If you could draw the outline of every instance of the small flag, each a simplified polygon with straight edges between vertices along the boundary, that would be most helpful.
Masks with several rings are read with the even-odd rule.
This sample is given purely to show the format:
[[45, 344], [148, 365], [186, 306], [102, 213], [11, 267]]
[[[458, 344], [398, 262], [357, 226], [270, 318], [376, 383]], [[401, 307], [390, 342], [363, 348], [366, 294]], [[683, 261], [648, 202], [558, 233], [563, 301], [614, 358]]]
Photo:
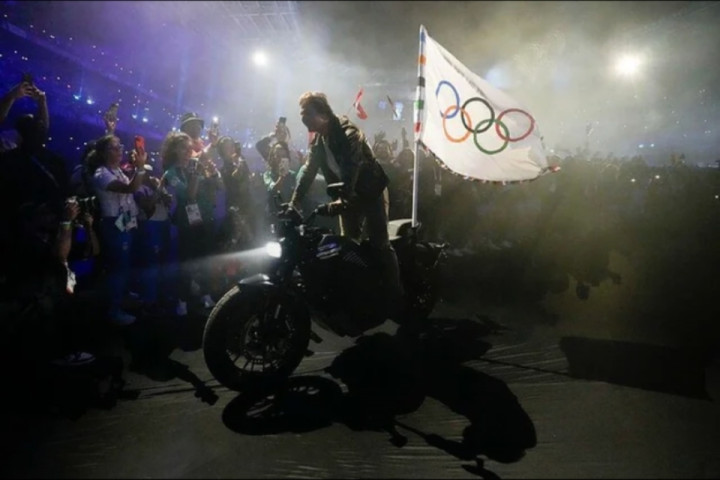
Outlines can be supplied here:
[[361, 119], [367, 119], [368, 115], [360, 103], [362, 97], [365, 90], [361, 87], [357, 94], [352, 106], [355, 108], [357, 116]]
[[395, 104], [389, 96], [388, 94], [387, 97], [387, 98], [391, 108], [393, 115], [393, 119], [395, 119], [399, 120], [399, 116], [396, 110], [395, 109]]

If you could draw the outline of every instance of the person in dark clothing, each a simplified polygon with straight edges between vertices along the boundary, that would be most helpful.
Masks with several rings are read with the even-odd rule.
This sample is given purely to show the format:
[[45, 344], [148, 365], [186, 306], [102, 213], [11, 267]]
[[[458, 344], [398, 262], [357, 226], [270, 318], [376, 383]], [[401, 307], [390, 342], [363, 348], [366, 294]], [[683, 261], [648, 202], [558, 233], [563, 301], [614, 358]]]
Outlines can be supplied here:
[[388, 184], [388, 179], [380, 164], [376, 160], [363, 132], [346, 117], [339, 118], [334, 114], [324, 93], [308, 92], [300, 96], [302, 122], [310, 132], [317, 132], [310, 146], [310, 154], [290, 201], [290, 206], [297, 209], [320, 169], [328, 184], [343, 182], [345, 187], [340, 199], [330, 204], [330, 213], [340, 214], [341, 234], [359, 242], [365, 234], [371, 245], [378, 249], [382, 267], [382, 277], [386, 290], [388, 307], [400, 307], [403, 293], [396, 254], [390, 242], [387, 228], [388, 220], [383, 198]]
[[61, 211], [65, 200], [69, 194], [69, 177], [64, 159], [44, 147], [47, 135], [47, 130], [43, 121], [37, 119], [30, 113], [19, 118], [16, 123], [16, 129], [20, 137], [18, 147], [3, 153], [0, 157], [0, 164], [3, 169], [3, 186], [1, 195], [10, 202], [9, 206], [16, 207], [27, 202], [46, 203], [59, 215]]
[[254, 219], [253, 202], [251, 194], [251, 172], [246, 161], [241, 155], [231, 137], [225, 136], [218, 140], [218, 155], [222, 163], [220, 172], [225, 184], [227, 214], [222, 225], [220, 234], [223, 251], [247, 249], [254, 241], [253, 227], [255, 223]]
[[89, 319], [86, 306], [74, 297], [75, 276], [68, 266], [68, 258], [72, 244], [72, 223], [80, 212], [77, 202], [67, 201], [60, 214], [46, 202], [27, 202], [19, 207], [14, 221], [8, 225], [13, 231], [12, 252], [5, 270], [7, 281], [1, 290], [0, 299], [4, 312], [1, 326], [3, 347], [2, 351], [10, 354], [24, 366], [36, 365], [40, 366], [50, 361], [57, 365], [70, 366], [85, 364], [94, 360], [94, 356], [78, 349]]
[[386, 139], [386, 135], [384, 131], [379, 131], [375, 136], [372, 148], [376, 160], [382, 167], [388, 178], [388, 188], [384, 191], [383, 195], [385, 210], [388, 218], [392, 218], [390, 212], [390, 207], [391, 199], [394, 201], [396, 197], [396, 189], [398, 184], [397, 179], [397, 172], [393, 163], [394, 149], [392, 144]]
[[[46, 204], [53, 214], [59, 217], [62, 213], [66, 199], [69, 193], [69, 181], [64, 160], [43, 146], [47, 133], [44, 122], [30, 114], [19, 117], [15, 125], [20, 137], [18, 147], [0, 154], [0, 168], [4, 172], [0, 177], [0, 201], [5, 208], [9, 218], [6, 218], [6, 228], [0, 229], [0, 245], [6, 253], [12, 242], [15, 231], [11, 226], [20, 224], [20, 206], [26, 204]], [[10, 256], [4, 255], [0, 263], [0, 273], [6, 269]]]
[[256, 148], [266, 163], [266, 169], [263, 173], [263, 179], [268, 195], [268, 209], [270, 213], [274, 213], [276, 206], [274, 197], [279, 195], [283, 202], [288, 202], [296, 186], [296, 172], [290, 169], [290, 150], [286, 140], [288, 136], [288, 132], [287, 127], [283, 124], [278, 122], [273, 133], [265, 136], [256, 143]]

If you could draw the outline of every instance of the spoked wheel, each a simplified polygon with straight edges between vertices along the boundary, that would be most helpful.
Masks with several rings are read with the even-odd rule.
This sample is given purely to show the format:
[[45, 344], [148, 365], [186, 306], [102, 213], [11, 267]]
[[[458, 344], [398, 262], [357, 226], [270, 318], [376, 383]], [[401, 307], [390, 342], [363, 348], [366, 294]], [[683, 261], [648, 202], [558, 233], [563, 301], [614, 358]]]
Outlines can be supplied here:
[[274, 288], [256, 288], [246, 291], [234, 287], [219, 301], [208, 318], [203, 338], [203, 350], [206, 363], [213, 376], [222, 384], [228, 388], [239, 391], [252, 382], [254, 386], [275, 384], [289, 377], [302, 359], [308, 346], [310, 334], [310, 318], [306, 308], [292, 296], [280, 293]]

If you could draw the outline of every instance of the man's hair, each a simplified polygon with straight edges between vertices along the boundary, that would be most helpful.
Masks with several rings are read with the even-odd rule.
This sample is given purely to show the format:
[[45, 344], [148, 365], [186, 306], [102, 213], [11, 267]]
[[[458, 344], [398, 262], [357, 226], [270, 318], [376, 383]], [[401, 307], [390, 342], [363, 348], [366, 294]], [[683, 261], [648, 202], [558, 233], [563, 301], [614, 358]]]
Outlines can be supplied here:
[[334, 113], [328, 102], [327, 97], [324, 93], [318, 92], [311, 92], [309, 91], [302, 94], [299, 99], [299, 104], [301, 108], [306, 108], [309, 106], [313, 106], [317, 113], [330, 116], [334, 116]]

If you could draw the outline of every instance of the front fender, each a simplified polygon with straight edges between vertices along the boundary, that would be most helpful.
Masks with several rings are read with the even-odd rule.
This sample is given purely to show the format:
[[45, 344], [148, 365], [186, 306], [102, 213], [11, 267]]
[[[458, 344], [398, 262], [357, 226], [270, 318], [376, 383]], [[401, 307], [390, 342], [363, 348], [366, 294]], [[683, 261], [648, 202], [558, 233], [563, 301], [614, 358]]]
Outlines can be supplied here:
[[239, 280], [236, 285], [241, 292], [251, 293], [252, 292], [272, 292], [276, 294], [282, 291], [282, 295], [288, 295], [294, 298], [298, 299], [298, 292], [293, 288], [284, 287], [275, 282], [271, 277], [266, 274], [259, 273]]
[[259, 273], [242, 279], [237, 282], [238, 287], [244, 290], [250, 289], [262, 286], [276, 286], [271, 280], [269, 276], [265, 274]]

